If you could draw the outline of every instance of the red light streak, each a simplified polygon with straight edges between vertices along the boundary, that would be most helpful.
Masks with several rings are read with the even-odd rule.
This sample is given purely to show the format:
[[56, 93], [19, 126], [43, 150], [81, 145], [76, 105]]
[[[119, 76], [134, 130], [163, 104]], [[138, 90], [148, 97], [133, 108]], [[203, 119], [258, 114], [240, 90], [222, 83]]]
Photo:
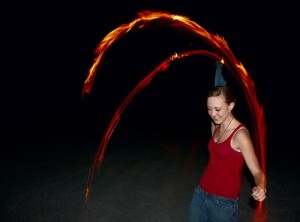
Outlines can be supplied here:
[[[246, 100], [250, 110], [254, 127], [254, 143], [259, 160], [263, 171], [266, 172], [266, 126], [263, 107], [258, 101], [256, 94], [256, 90], [254, 82], [243, 65], [234, 55], [228, 46], [224, 38], [216, 34], [211, 34], [199, 25], [187, 17], [163, 12], [144, 11], [138, 13], [138, 17], [131, 22], [120, 26], [112, 31], [104, 37], [97, 47], [95, 51], [96, 56], [90, 69], [84, 84], [82, 95], [90, 94], [92, 86], [102, 59], [106, 52], [114, 42], [131, 30], [145, 28], [148, 23], [155, 20], [160, 20], [164, 21], [162, 24], [172, 27], [176, 30], [177, 28], [197, 35], [202, 40], [210, 45], [214, 51], [198, 50], [190, 51], [172, 55], [172, 56], [164, 61], [159, 65], [141, 81], [137, 85], [129, 94], [119, 107], [113, 116], [99, 146], [89, 173], [86, 190], [86, 201], [88, 201], [90, 193], [92, 181], [96, 167], [100, 168], [103, 159], [107, 148], [107, 145], [118, 123], [123, 112], [137, 94], [150, 84], [152, 80], [157, 74], [166, 70], [169, 66], [170, 61], [197, 54], [205, 55], [215, 60], [222, 61], [229, 71], [241, 86], [244, 92]], [[261, 201], [257, 210], [254, 216], [254, 221], [267, 221], [267, 214], [263, 213]]]

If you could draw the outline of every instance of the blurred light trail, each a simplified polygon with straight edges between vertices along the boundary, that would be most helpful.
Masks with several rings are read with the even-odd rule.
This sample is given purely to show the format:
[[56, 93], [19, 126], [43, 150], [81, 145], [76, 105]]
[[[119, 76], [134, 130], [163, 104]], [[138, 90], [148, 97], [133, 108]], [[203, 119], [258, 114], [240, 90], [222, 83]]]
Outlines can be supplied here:
[[[254, 128], [254, 143], [257, 155], [263, 171], [266, 173], [266, 126], [263, 107], [258, 101], [254, 82], [243, 65], [234, 55], [228, 46], [224, 38], [216, 34], [212, 34], [187, 17], [160, 11], [143, 11], [138, 13], [138, 17], [129, 23], [123, 24], [106, 35], [98, 45], [95, 51], [96, 56], [90, 69], [85, 81], [82, 93], [82, 98], [86, 94], [90, 94], [92, 86], [102, 59], [113, 43], [131, 30], [146, 28], [149, 23], [155, 21], [161, 21], [154, 24], [172, 27], [175, 31], [178, 29], [194, 34], [212, 47], [213, 52], [202, 50], [197, 50], [175, 54], [161, 63], [149, 74], [141, 81], [137, 85], [129, 94], [117, 110], [112, 118], [101, 142], [89, 172], [86, 190], [86, 201], [88, 202], [93, 177], [96, 167], [100, 168], [108, 143], [118, 123], [123, 112], [135, 96], [146, 87], [157, 74], [166, 70], [170, 66], [170, 61], [192, 55], [197, 54], [203, 54], [217, 61], [222, 61], [229, 71], [235, 78], [242, 88], [250, 111]], [[254, 221], [259, 222], [267, 221], [267, 214], [263, 211], [262, 202], [259, 202], [259, 205], [254, 216]]]

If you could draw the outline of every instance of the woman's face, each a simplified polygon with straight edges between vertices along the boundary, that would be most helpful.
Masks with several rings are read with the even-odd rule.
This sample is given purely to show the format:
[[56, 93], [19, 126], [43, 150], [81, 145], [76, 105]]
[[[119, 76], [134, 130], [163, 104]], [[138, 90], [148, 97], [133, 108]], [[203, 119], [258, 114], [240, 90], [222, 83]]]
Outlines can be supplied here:
[[220, 124], [229, 116], [230, 112], [230, 111], [229, 107], [227, 103], [226, 104], [224, 98], [221, 94], [220, 96], [208, 97], [207, 100], [207, 107], [209, 116], [211, 117], [215, 124]]

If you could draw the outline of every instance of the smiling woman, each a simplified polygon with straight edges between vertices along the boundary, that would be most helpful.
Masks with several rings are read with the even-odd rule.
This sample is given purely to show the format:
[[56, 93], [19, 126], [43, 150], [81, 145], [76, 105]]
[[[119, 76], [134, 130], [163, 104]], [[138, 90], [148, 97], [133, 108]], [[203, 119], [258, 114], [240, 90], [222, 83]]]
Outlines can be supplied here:
[[236, 98], [232, 90], [229, 86], [222, 86], [220, 87], [215, 87], [207, 94], [207, 105], [208, 113], [212, 120], [211, 129], [212, 136], [208, 144], [208, 148], [210, 156], [208, 164], [204, 171], [194, 192], [189, 211], [189, 221], [194, 222], [207, 221], [205, 222], [228, 221], [238, 221], [238, 203], [240, 195], [242, 182], [242, 174], [244, 161], [251, 172], [254, 179], [255, 185], [252, 189], [252, 197], [258, 201], [263, 201], [266, 197], [266, 177], [260, 166], [259, 162], [256, 156], [249, 132], [245, 125], [235, 118], [232, 111], [236, 102]]

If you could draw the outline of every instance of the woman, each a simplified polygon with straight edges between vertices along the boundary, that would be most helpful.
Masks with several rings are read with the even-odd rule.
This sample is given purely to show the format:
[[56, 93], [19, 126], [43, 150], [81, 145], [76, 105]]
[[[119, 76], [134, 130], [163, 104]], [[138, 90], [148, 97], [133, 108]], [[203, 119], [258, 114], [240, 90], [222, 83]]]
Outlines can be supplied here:
[[189, 211], [188, 222], [210, 222], [227, 221], [234, 222], [238, 221], [238, 200], [241, 189], [242, 170], [245, 162], [253, 176], [256, 185], [252, 190], [252, 197], [258, 201], [263, 201], [266, 197], [266, 177], [259, 164], [250, 135], [245, 125], [238, 121], [234, 116], [232, 112], [235, 105], [236, 99], [230, 87], [226, 86], [215, 87], [208, 93], [207, 100], [207, 105], [208, 113], [212, 120], [211, 129], [212, 137], [208, 144], [208, 148], [210, 155], [208, 164], [201, 178], [197, 187], [194, 192]]

